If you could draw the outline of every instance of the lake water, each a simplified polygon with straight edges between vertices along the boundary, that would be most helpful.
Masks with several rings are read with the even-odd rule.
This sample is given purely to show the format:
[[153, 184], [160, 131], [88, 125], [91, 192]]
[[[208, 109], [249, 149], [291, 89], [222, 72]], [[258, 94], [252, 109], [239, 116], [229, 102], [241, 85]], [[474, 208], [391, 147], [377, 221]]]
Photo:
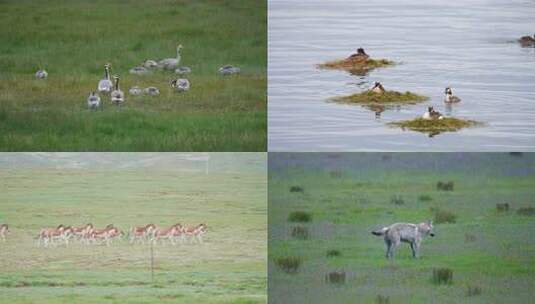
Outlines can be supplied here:
[[[514, 42], [518, 37], [535, 33], [535, 1], [502, 0], [432, 1], [406, 1], [384, 0], [375, 1], [269, 0], [269, 151], [530, 151], [535, 151], [535, 48], [524, 48]], [[327, 101], [331, 97], [348, 95], [368, 88], [376, 81], [380, 81], [388, 89], [399, 91], [410, 91], [431, 97], [429, 102], [384, 111], [378, 119], [374, 112], [356, 105], [337, 104]], [[414, 118], [422, 114], [429, 105], [451, 116], [484, 122], [485, 126], [444, 133], [431, 137], [425, 134], [388, 127], [388, 122]], [[359, 47], [363, 47], [372, 58], [384, 58], [398, 62], [397, 66], [373, 70], [365, 76], [356, 76], [344, 71], [332, 70], [318, 70], [315, 65], [326, 61], [345, 58]], [[446, 86], [452, 86], [454, 93], [463, 100], [448, 110], [443, 103], [443, 93]]]

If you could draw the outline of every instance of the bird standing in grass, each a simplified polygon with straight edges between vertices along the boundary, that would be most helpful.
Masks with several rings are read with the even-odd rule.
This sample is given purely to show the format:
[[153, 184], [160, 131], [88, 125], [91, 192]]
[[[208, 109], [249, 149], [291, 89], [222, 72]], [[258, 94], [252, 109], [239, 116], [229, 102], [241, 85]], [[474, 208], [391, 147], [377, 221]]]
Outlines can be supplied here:
[[219, 73], [224, 76], [239, 74], [240, 72], [240, 68], [232, 66], [233, 65], [225, 65], [219, 69]]
[[101, 100], [99, 96], [93, 91], [94, 92], [91, 92], [87, 99], [88, 108], [91, 109], [95, 109], [99, 108], [101, 104]]
[[174, 70], [178, 68], [181, 59], [180, 52], [181, 48], [182, 50], [182, 46], [183, 45], [179, 44], [176, 49], [176, 58], [166, 58], [159, 61], [158, 66], [164, 69], [169, 70]]
[[123, 103], [125, 100], [123, 91], [120, 90], [119, 85], [119, 77], [118, 75], [114, 75], [115, 84], [115, 88], [114, 89], [111, 93], [111, 101], [118, 105]]
[[160, 94], [160, 92], [158, 88], [154, 87], [148, 87], [144, 89], [143, 92], [148, 95], [155, 96]]
[[39, 79], [43, 79], [47, 78], [48, 74], [45, 69], [41, 69], [39, 70], [35, 73], [35, 77]]
[[190, 88], [190, 83], [188, 79], [179, 78], [171, 81], [171, 86], [178, 92], [184, 92], [189, 90]]
[[108, 94], [112, 91], [113, 87], [113, 85], [110, 79], [110, 64], [105, 64], [104, 68], [105, 70], [104, 78], [99, 81], [97, 88], [98, 92], [104, 94]]

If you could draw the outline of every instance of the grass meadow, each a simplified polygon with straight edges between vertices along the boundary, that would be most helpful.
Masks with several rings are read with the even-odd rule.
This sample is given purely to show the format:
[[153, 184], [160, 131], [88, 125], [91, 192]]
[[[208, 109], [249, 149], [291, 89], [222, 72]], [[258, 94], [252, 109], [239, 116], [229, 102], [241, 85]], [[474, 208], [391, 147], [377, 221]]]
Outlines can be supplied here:
[[[7, 0], [0, 3], [0, 151], [265, 151], [267, 134], [267, 14], [266, 1], [231, 0], [227, 1], [135, 0], [85, 1], [81, 0], [23, 1]], [[170, 71], [158, 71], [142, 76], [128, 74], [129, 69], [142, 63], [146, 59], [159, 59], [177, 56], [175, 49], [178, 42], [183, 45], [180, 64], [191, 67], [192, 73], [187, 76], [191, 83], [191, 89], [185, 93], [175, 93], [169, 85], [170, 80], [179, 76]], [[102, 111], [87, 110], [86, 98], [103, 76], [103, 65], [108, 62], [112, 64], [112, 73], [121, 75], [121, 88], [126, 94], [126, 104], [120, 107], [110, 104], [109, 97], [103, 98], [104, 107]], [[132, 96], [127, 93], [129, 88], [136, 85], [141, 87], [156, 86], [162, 93], [158, 96]], [[224, 77], [219, 75], [218, 68], [228, 63], [242, 68], [239, 76]], [[35, 79], [34, 73], [40, 68], [46, 69], [50, 75], [44, 80]]]
[[[89, 168], [19, 167], [0, 170], [0, 223], [8, 223], [12, 231], [4, 244], [0, 239], [0, 294], [2, 303], [251, 303], [266, 303], [267, 277], [266, 260], [267, 256], [266, 179], [265, 170], [236, 169], [205, 172], [204, 168], [188, 170], [170, 166], [115, 169]], [[61, 224], [79, 226], [89, 222], [101, 229], [110, 223], [124, 230], [151, 222], [164, 227], [179, 222], [191, 225], [204, 222], [209, 226], [203, 244], [154, 245], [154, 280], [150, 279], [150, 245], [132, 244], [125, 240], [116, 242], [110, 246], [73, 244], [66, 246], [44, 248], [36, 246], [34, 238], [41, 228]]]
[[[527, 303], [532, 301], [532, 291], [535, 279], [535, 155], [527, 154], [468, 153], [388, 154], [374, 153], [322, 154], [277, 153], [269, 155], [268, 291], [270, 303]], [[386, 260], [384, 239], [370, 234], [372, 230], [397, 222], [418, 223], [429, 219], [434, 220], [436, 236], [424, 238], [421, 248], [421, 258], [414, 261], [408, 244], [402, 242], [393, 261]], [[437, 182], [444, 183], [437, 189]], [[452, 187], [442, 185], [451, 183]]]

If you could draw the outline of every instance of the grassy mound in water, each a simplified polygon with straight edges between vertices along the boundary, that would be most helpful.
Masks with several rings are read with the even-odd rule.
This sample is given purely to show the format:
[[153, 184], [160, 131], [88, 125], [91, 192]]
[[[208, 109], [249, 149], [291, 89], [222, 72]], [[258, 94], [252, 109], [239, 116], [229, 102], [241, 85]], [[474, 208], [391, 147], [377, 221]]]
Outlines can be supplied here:
[[384, 59], [367, 59], [366, 61], [358, 60], [345, 59], [341, 60], [331, 61], [318, 65], [319, 68], [330, 69], [358, 70], [370, 70], [376, 68], [385, 67], [394, 65], [395, 62]]
[[457, 131], [463, 128], [472, 127], [482, 124], [471, 120], [466, 120], [455, 118], [449, 118], [428, 120], [421, 118], [416, 118], [416, 119], [400, 121], [396, 122], [389, 123], [390, 126], [399, 127], [403, 129], [409, 129], [415, 131], [426, 133], [434, 134], [438, 134], [444, 132], [452, 132]]
[[383, 104], [387, 105], [410, 104], [416, 104], [425, 101], [429, 99], [428, 97], [409, 92], [402, 93], [394, 91], [387, 91], [381, 94], [378, 94], [371, 91], [366, 91], [364, 92], [355, 94], [347, 96], [340, 97], [336, 97], [332, 99], [333, 101], [347, 103], [354, 103], [364, 105], [370, 105]]

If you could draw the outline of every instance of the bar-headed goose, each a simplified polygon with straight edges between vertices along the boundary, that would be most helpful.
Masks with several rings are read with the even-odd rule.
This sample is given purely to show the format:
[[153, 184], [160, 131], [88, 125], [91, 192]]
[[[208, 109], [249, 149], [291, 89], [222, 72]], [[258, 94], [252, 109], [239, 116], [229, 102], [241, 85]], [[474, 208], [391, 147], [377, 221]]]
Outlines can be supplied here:
[[461, 99], [453, 95], [452, 91], [450, 87], [447, 87], [445, 90], [445, 97], [444, 102], [447, 103], [457, 103], [461, 101]]
[[35, 74], [35, 77], [39, 79], [43, 79], [47, 78], [48, 74], [46, 70], [42, 69], [38, 70]]
[[124, 97], [124, 93], [119, 88], [119, 77], [118, 75], [114, 75], [115, 84], [115, 88], [114, 89], [111, 93], [111, 101], [117, 104], [121, 104], [125, 101]]
[[160, 94], [160, 92], [158, 88], [154, 87], [148, 87], [144, 89], [143, 92], [148, 95], [155, 96]]
[[99, 93], [108, 94], [112, 91], [113, 87], [113, 85], [110, 79], [110, 64], [105, 64], [104, 67], [105, 71], [104, 78], [100, 80], [98, 84], [97, 89]]
[[181, 61], [180, 50], [181, 50], [183, 45], [179, 44], [176, 49], [176, 58], [166, 58], [159, 61], [158, 66], [164, 69], [170, 70], [174, 70], [179, 67], [180, 59]]
[[99, 96], [93, 91], [94, 92], [90, 92], [90, 94], [87, 99], [87, 104], [89, 109], [95, 109], [99, 108], [101, 104], [101, 100]]
[[233, 65], [225, 65], [219, 69], [219, 73], [224, 76], [238, 74], [241, 72], [240, 68], [232, 66]]
[[171, 86], [178, 92], [184, 92], [189, 90], [190, 88], [190, 83], [188, 79], [178, 78], [180, 79], [175, 79], [171, 81]]
[[132, 95], [141, 95], [143, 93], [143, 89], [142, 88], [138, 86], [135, 86], [129, 89], [129, 94]]

